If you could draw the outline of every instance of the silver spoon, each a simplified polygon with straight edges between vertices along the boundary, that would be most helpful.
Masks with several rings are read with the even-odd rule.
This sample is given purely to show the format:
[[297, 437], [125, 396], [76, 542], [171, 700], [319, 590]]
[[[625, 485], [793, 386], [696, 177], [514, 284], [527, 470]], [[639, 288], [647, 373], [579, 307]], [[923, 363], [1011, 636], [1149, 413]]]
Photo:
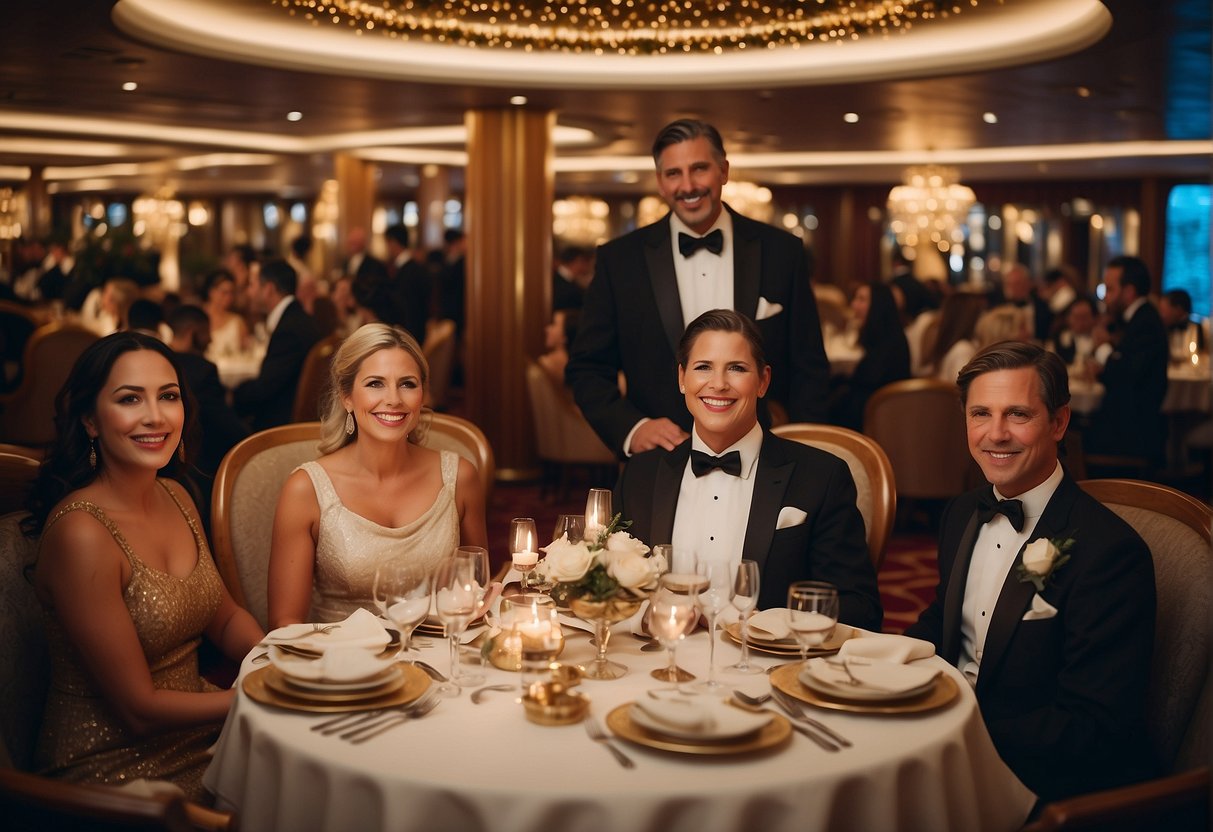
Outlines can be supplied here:
[[470, 697], [473, 704], [480, 704], [485, 694], [491, 691], [512, 691], [517, 689], [517, 685], [498, 684], [481, 687], [471, 693]]

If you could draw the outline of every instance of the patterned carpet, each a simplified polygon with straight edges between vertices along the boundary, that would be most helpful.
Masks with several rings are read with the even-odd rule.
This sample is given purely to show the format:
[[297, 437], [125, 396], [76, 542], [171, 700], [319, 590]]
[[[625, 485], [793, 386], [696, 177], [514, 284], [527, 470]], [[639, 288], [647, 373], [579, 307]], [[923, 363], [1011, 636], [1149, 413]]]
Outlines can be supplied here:
[[[900, 632], [916, 620], [920, 612], [933, 598], [937, 582], [935, 538], [924, 532], [895, 533], [889, 541], [885, 561], [877, 577], [885, 613], [883, 629], [887, 632]], [[490, 499], [487, 518], [490, 554], [495, 567], [503, 563], [506, 558], [509, 522], [511, 518], [525, 516], [534, 518], [541, 535], [550, 534], [560, 513], [583, 513], [585, 494], [590, 486], [610, 487], [614, 483], [595, 481], [593, 474], [583, 471], [574, 473], [567, 496], [541, 495], [537, 484], [496, 484]]]

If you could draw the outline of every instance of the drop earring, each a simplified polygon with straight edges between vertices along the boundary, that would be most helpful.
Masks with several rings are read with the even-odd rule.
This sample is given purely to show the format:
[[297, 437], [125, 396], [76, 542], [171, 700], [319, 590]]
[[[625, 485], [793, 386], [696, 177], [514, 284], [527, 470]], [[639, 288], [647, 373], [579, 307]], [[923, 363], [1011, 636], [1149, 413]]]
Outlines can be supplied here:
[[89, 463], [91, 468], [95, 470], [97, 466], [96, 442], [95, 438], [90, 438], [90, 448], [88, 458]]
[[353, 435], [355, 431], [355, 421], [352, 411], [347, 411], [347, 414], [344, 427], [344, 431], [346, 435]]

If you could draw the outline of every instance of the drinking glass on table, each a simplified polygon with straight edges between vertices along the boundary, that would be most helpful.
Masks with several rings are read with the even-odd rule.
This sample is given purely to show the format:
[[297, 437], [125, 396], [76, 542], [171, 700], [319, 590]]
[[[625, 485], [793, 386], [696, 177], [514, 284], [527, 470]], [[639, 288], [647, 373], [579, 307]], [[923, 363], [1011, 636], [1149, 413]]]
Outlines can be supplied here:
[[748, 638], [749, 634], [748, 620], [757, 603], [760, 583], [760, 577], [757, 561], [743, 558], [736, 569], [733, 580], [733, 594], [732, 603], [740, 615], [740, 631], [742, 646], [741, 660], [729, 668], [735, 671], [747, 674], [761, 673], [763, 669], [750, 661]]
[[576, 542], [584, 539], [585, 533], [585, 515], [562, 514], [558, 516], [552, 537], [553, 542], [565, 536], [571, 542]]
[[479, 603], [479, 592], [473, 559], [452, 556], [439, 563], [433, 585], [434, 607], [443, 624], [450, 643], [450, 681], [439, 686], [437, 692], [444, 696], [455, 696], [459, 694], [461, 685], [467, 683], [460, 671], [459, 654], [460, 637], [476, 613]]
[[692, 680], [697, 677], [676, 665], [676, 648], [680, 641], [694, 629], [699, 611], [697, 596], [703, 579], [695, 574], [668, 573], [660, 578], [657, 591], [652, 597], [646, 619], [648, 630], [669, 653], [669, 666], [651, 671], [651, 676], [657, 679], [674, 683], [676, 690], [679, 683]]
[[[473, 546], [461, 546], [456, 549], [454, 557], [467, 559], [471, 564], [476, 587], [476, 610], [473, 620], [484, 613], [484, 603], [491, 580], [490, 566], [487, 548]], [[481, 684], [484, 680], [484, 652], [477, 650], [479, 671], [463, 671], [460, 675], [459, 685]]]
[[593, 488], [588, 493], [586, 506], [584, 535], [596, 538], [610, 523], [612, 518], [612, 494], [609, 489]]
[[716, 693], [723, 689], [723, 685], [716, 680], [714, 658], [716, 639], [716, 625], [720, 613], [729, 605], [732, 593], [733, 583], [732, 570], [726, 562], [697, 557], [695, 565], [696, 574], [704, 580], [699, 584], [697, 598], [702, 615], [707, 619], [709, 638], [709, 659], [708, 678], [698, 683], [696, 687], [705, 692]]
[[836, 587], [828, 583], [816, 581], [793, 582], [788, 591], [789, 627], [799, 644], [802, 661], [807, 661], [809, 648], [822, 646], [832, 633], [838, 619], [839, 601]]
[[523, 592], [527, 590], [539, 558], [538, 549], [538, 536], [534, 519], [530, 518], [515, 518], [510, 521], [509, 540], [509, 548], [513, 566], [522, 575], [521, 582]]
[[400, 633], [401, 653], [407, 655], [411, 648], [411, 638], [415, 629], [425, 618], [430, 608], [432, 572], [406, 556], [398, 556], [381, 563], [376, 569], [372, 589], [372, 599], [383, 616], [397, 627]]
[[502, 599], [500, 621], [509, 651], [518, 653], [522, 696], [527, 695], [531, 684], [547, 676], [551, 665], [563, 647], [563, 636], [554, 601], [549, 597], [538, 593], [525, 593]]

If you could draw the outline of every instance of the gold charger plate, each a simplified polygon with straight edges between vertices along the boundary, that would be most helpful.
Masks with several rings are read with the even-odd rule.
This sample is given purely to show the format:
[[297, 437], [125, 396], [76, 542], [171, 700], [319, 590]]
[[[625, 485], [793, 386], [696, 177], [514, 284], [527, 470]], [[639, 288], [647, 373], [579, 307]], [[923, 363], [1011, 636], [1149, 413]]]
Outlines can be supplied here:
[[260, 703], [285, 709], [313, 713], [340, 713], [404, 705], [418, 698], [430, 685], [430, 677], [423, 671], [411, 665], [400, 664], [400, 671], [405, 683], [390, 693], [369, 696], [363, 695], [360, 700], [344, 702], [316, 701], [278, 692], [266, 683], [268, 671], [277, 669], [270, 666], [249, 673], [242, 679], [242, 690], [252, 699]]
[[618, 738], [649, 748], [686, 754], [710, 756], [750, 753], [776, 747], [784, 743], [790, 738], [792, 729], [790, 724], [782, 715], [772, 714], [771, 722], [756, 732], [722, 741], [708, 741], [700, 742], [670, 736], [645, 729], [633, 721], [630, 716], [631, 702], [613, 709], [606, 717], [606, 724]]
[[272, 665], [265, 669], [272, 672], [265, 673], [265, 685], [280, 694], [317, 703], [340, 703], [355, 702], [370, 698], [385, 696], [403, 687], [405, 683], [405, 674], [400, 671], [401, 665], [394, 665], [384, 679], [369, 687], [355, 690], [328, 689], [305, 687], [292, 683], [289, 676], [281, 671], [278, 667]]
[[[752, 634], [749, 639], [749, 645], [750, 649], [773, 655], [799, 657], [801, 652], [797, 644], [790, 642], [755, 639]], [[850, 633], [840, 637], [837, 632], [820, 647], [809, 649], [808, 655], [812, 657], [832, 655], [838, 652], [844, 642], [850, 638]], [[741, 644], [740, 623], [735, 622], [725, 625], [724, 631], [728, 638], [739, 646]]]
[[819, 693], [803, 685], [798, 678], [803, 663], [796, 662], [775, 668], [769, 675], [770, 685], [799, 700], [821, 708], [867, 714], [909, 714], [926, 712], [947, 706], [958, 697], [959, 689], [954, 680], [944, 672], [940, 674], [931, 690], [925, 693], [899, 700], [865, 701], [839, 699]]

